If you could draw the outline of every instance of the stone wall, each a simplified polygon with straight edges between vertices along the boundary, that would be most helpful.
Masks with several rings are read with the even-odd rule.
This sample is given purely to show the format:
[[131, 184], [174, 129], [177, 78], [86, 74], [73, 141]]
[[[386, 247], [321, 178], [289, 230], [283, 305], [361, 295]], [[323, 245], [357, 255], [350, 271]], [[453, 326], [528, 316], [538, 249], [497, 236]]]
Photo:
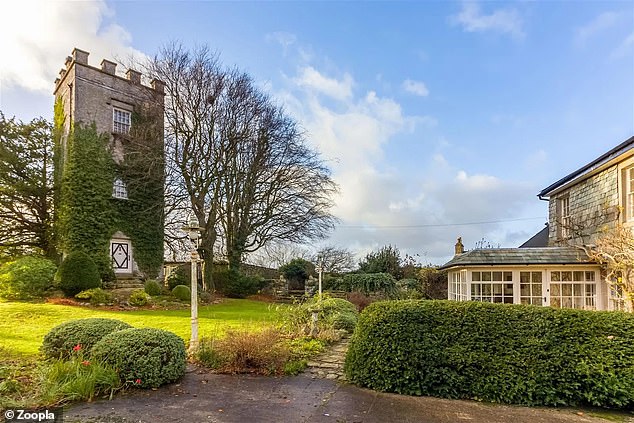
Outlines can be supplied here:
[[[614, 228], [619, 220], [619, 171], [617, 165], [613, 165], [597, 174], [563, 191], [552, 196], [549, 200], [549, 245], [553, 246], [589, 244], [593, 242], [597, 235], [602, 230]], [[566, 196], [569, 198], [569, 208], [571, 219], [569, 229], [572, 235], [566, 239], [561, 238], [562, 223], [558, 214], [559, 200]]]

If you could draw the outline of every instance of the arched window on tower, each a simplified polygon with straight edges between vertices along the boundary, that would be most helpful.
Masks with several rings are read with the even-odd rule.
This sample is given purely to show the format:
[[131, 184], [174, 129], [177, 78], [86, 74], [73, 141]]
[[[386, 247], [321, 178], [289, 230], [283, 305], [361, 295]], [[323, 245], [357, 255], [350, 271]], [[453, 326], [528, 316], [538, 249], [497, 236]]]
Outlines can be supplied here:
[[122, 179], [118, 178], [116, 178], [113, 185], [113, 197], [119, 199], [127, 199], [128, 197], [127, 187], [125, 183]]

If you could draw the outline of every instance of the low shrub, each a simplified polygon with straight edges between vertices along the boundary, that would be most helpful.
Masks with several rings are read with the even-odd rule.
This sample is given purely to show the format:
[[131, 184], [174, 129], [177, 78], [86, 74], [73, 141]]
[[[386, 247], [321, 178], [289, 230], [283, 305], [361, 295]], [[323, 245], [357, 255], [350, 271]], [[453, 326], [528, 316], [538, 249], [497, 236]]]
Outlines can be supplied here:
[[114, 300], [114, 296], [109, 292], [106, 291], [101, 288], [95, 288], [86, 290], [79, 293], [74, 297], [80, 300], [85, 300], [89, 301], [91, 305], [112, 304]]
[[398, 294], [398, 288], [397, 283], [393, 276], [387, 273], [352, 273], [344, 275], [340, 280], [333, 282], [334, 289], [350, 292], [357, 291], [366, 294], [380, 293], [384, 294], [390, 298], [396, 298]]
[[345, 363], [345, 372], [349, 381], [377, 390], [414, 395], [429, 395], [450, 398], [466, 398], [497, 402], [530, 405], [586, 405], [634, 409], [634, 315], [618, 312], [601, 312], [541, 307], [470, 302], [430, 301], [413, 301], [375, 302], [364, 310], [350, 344]]
[[[358, 313], [355, 305], [346, 300], [338, 298], [331, 298], [324, 294], [321, 301], [316, 297], [311, 298], [303, 303], [288, 307], [282, 312], [283, 327], [290, 333], [294, 335], [305, 335], [313, 332], [313, 335], [319, 336], [323, 335], [327, 340], [336, 340], [340, 337], [334, 333], [338, 328], [349, 332], [353, 331], [356, 324]], [[316, 334], [313, 327], [313, 313], [317, 312], [317, 317]]]
[[176, 298], [182, 301], [190, 301], [191, 299], [191, 291], [189, 287], [184, 285], [177, 285], [172, 291], [172, 295]]
[[262, 277], [255, 275], [246, 275], [234, 269], [225, 269], [214, 272], [214, 280], [217, 290], [224, 295], [231, 298], [244, 298], [248, 296], [256, 294], [266, 285], [266, 281]]
[[92, 347], [92, 358], [99, 360], [117, 369], [121, 380], [142, 388], [155, 388], [164, 384], [174, 382], [184, 375], [186, 366], [186, 352], [185, 345], [182, 339], [173, 333], [159, 329], [147, 328], [131, 328], [107, 335]]
[[114, 332], [120, 331], [124, 329], [131, 328], [129, 324], [115, 319], [95, 318], [88, 318], [68, 321], [53, 328], [44, 336], [41, 351], [47, 358], [64, 358], [68, 357], [73, 353], [73, 349], [78, 345], [85, 351], [90, 349], [105, 336]]
[[132, 291], [128, 300], [128, 303], [132, 306], [138, 306], [136, 307], [144, 306], [150, 302], [152, 297], [142, 289], [137, 289]]
[[259, 332], [241, 331], [228, 331], [224, 339], [203, 338], [201, 342], [197, 357], [200, 362], [208, 367], [231, 373], [254, 373], [268, 375], [283, 374], [290, 354], [289, 348], [277, 330], [270, 328]]
[[189, 285], [191, 282], [186, 270], [184, 266], [180, 266], [173, 271], [172, 271], [167, 279], [167, 285], [170, 291], [174, 289], [176, 286], [183, 285]]
[[147, 280], [144, 285], [144, 289], [147, 294], [151, 296], [157, 296], [161, 295], [162, 291], [162, 288], [160, 284], [155, 280]]
[[40, 297], [44, 295], [45, 291], [53, 286], [53, 279], [57, 268], [53, 262], [45, 258], [33, 256], [27, 256], [3, 264], [0, 268], [0, 297], [12, 300], [23, 300]]
[[82, 291], [93, 288], [101, 287], [101, 280], [98, 268], [92, 259], [86, 253], [80, 252], [72, 252], [64, 259], [58, 270], [56, 277], [59, 282], [59, 287], [67, 297], [73, 297]]

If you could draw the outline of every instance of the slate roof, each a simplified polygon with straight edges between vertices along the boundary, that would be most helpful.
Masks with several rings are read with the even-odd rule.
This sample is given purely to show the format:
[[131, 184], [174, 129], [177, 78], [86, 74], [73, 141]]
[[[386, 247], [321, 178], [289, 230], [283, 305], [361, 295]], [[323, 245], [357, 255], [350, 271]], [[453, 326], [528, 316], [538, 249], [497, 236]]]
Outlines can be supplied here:
[[549, 239], [549, 225], [546, 223], [545, 227], [532, 237], [521, 245], [520, 244], [519, 248], [540, 247], [547, 247]]
[[438, 269], [447, 269], [453, 267], [471, 266], [510, 265], [552, 265], [575, 264], [593, 264], [581, 249], [573, 247], [543, 247], [539, 248], [511, 248], [489, 249], [476, 249], [457, 255]]
[[538, 194], [538, 198], [547, 197], [558, 188], [575, 179], [580, 178], [588, 174], [622, 154], [634, 148], [634, 135], [625, 141], [591, 162], [545, 188]]

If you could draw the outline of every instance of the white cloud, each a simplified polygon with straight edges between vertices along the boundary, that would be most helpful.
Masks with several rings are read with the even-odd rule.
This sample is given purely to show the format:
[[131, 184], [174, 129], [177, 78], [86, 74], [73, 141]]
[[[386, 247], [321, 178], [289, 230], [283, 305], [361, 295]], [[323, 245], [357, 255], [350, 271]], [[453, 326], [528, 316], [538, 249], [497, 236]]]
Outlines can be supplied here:
[[631, 32], [620, 44], [620, 45], [613, 50], [610, 55], [610, 58], [614, 59], [618, 59], [630, 56], [634, 53], [634, 32]]
[[295, 80], [296, 84], [315, 93], [319, 93], [342, 101], [348, 99], [352, 96], [352, 90], [354, 83], [352, 76], [346, 73], [344, 75], [342, 80], [326, 77], [311, 66], [305, 66], [300, 71], [300, 75]]
[[116, 22], [106, 22], [113, 17], [113, 13], [103, 0], [79, 2], [61, 1], [34, 1], [24, 0], [4, 3], [0, 17], [0, 55], [4, 58], [0, 63], [0, 82], [7, 88], [17, 86], [33, 91], [50, 93], [58, 71], [64, 64], [64, 58], [69, 55], [74, 47], [89, 51], [91, 64], [98, 66], [102, 58], [130, 58], [143, 59], [145, 55], [131, 47], [131, 35]]
[[281, 31], [279, 32], [274, 32], [266, 35], [266, 40], [268, 41], [275, 42], [279, 44], [283, 47], [285, 54], [289, 47], [296, 43], [297, 39], [296, 35], [291, 33]]
[[574, 41], [577, 46], [583, 46], [590, 39], [610, 28], [617, 24], [620, 18], [620, 14], [615, 12], [604, 12], [597, 16], [590, 22], [583, 26], [576, 29]]
[[478, 3], [474, 2], [464, 2], [461, 11], [456, 15], [450, 17], [450, 20], [453, 24], [462, 26], [463, 30], [467, 32], [483, 32], [492, 31], [510, 35], [516, 38], [523, 38], [525, 35], [523, 28], [523, 21], [518, 11], [514, 9], [498, 9], [487, 15], [482, 12]]
[[408, 92], [418, 96], [425, 97], [429, 95], [428, 87], [422, 82], [408, 79], [403, 82], [403, 88]]

